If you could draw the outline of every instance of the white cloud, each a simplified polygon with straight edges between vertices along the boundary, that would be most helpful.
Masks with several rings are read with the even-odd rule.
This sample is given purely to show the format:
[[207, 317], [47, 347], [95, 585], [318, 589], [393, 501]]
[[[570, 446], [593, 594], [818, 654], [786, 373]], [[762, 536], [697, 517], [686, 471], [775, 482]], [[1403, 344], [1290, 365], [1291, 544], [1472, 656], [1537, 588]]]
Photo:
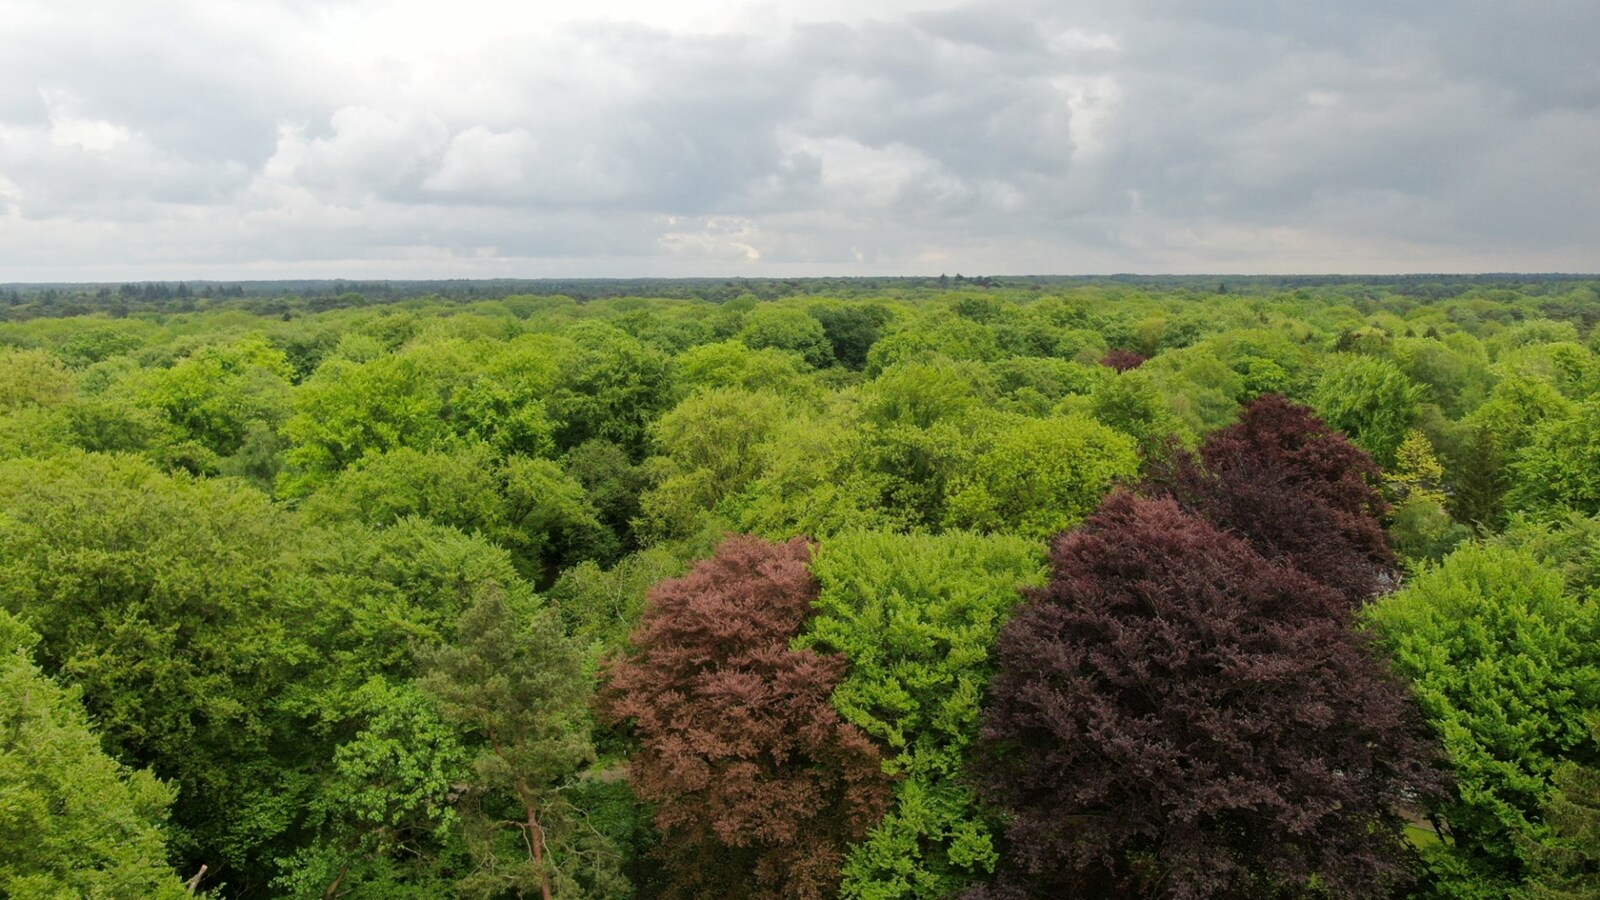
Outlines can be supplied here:
[[528, 177], [526, 170], [536, 146], [535, 141], [526, 129], [516, 128], [501, 134], [480, 126], [475, 126], [454, 136], [444, 154], [438, 169], [423, 182], [423, 188], [428, 191], [468, 197], [489, 198], [513, 195], [522, 189]]
[[130, 139], [131, 135], [128, 129], [106, 121], [78, 118], [62, 115], [51, 115], [50, 142], [60, 147], [71, 147], [94, 152], [105, 152]]

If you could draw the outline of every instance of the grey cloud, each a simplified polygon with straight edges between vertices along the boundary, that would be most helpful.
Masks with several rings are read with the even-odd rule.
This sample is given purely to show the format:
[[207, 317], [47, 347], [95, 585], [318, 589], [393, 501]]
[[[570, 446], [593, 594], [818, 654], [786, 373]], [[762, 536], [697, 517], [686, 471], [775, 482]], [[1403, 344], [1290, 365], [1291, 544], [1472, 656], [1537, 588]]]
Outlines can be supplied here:
[[1166, 0], [988, 3], [852, 23], [806, 23], [762, 33], [690, 34], [604, 20], [489, 41], [469, 55], [412, 60], [347, 59], [312, 38], [326, 6], [308, 2], [203, 6], [176, 1], [89, 18], [38, 4], [21, 19], [17, 52], [0, 59], [0, 243], [0, 270], [67, 271], [90, 255], [139, 267], [281, 266], [285, 272], [336, 264], [440, 268], [439, 274], [503, 274], [518, 266], [592, 266], [590, 274], [721, 272], [1194, 270], [1253, 265], [1264, 271], [1438, 269], [1451, 262], [1490, 268], [1595, 268], [1600, 182], [1600, 18], [1588, 0], [1528, 4], [1354, 1], [1331, 6]]

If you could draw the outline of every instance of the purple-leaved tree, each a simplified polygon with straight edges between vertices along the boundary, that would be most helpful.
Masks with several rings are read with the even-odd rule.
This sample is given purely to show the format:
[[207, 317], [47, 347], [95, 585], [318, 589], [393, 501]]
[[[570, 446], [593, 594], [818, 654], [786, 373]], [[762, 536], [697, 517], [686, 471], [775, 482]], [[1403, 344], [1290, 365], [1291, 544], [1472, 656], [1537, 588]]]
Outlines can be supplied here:
[[1403, 835], [1402, 806], [1441, 787], [1437, 751], [1403, 684], [1391, 675], [1367, 638], [1350, 629], [1351, 605], [1342, 593], [1287, 565], [1266, 559], [1244, 540], [1182, 509], [1175, 501], [1116, 493], [1078, 529], [1056, 539], [1048, 585], [1035, 591], [1001, 634], [975, 771], [982, 797], [1006, 816], [1010, 871], [986, 895], [1022, 897], [1172, 897], [1380, 896], [1415, 877], [1415, 856]]

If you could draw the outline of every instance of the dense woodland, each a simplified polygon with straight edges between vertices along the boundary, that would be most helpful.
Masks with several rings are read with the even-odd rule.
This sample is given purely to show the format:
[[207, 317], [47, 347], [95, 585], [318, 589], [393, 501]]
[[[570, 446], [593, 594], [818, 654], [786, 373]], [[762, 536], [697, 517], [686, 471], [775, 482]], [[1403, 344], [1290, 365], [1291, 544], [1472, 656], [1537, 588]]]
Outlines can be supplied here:
[[339, 285], [325, 296], [261, 295], [238, 286], [32, 290], [0, 294], [0, 897], [613, 898], [1600, 897], [1600, 285], [1580, 280], [1151, 282], [948, 280], [609, 285], [592, 293], [416, 296]]

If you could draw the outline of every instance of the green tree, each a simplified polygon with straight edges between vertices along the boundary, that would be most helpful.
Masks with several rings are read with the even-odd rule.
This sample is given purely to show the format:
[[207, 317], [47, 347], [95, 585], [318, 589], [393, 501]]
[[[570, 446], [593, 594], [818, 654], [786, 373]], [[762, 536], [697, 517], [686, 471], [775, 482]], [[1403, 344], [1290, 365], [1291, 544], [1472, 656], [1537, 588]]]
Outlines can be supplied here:
[[795, 352], [773, 348], [754, 349], [735, 340], [695, 346], [675, 357], [676, 378], [682, 389], [740, 388], [752, 391], [768, 391], [786, 396], [805, 392], [807, 383], [805, 359]]
[[853, 532], [836, 536], [819, 547], [812, 569], [822, 584], [815, 615], [797, 645], [846, 656], [851, 667], [829, 700], [844, 718], [893, 752], [883, 769], [895, 778], [894, 803], [887, 815], [846, 858], [841, 896], [855, 898], [946, 897], [993, 871], [997, 858], [994, 825], [981, 814], [964, 776], [969, 744], [976, 734], [982, 697], [991, 669], [988, 648], [1013, 607], [1021, 601], [1020, 585], [1043, 583], [1040, 546], [1016, 537], [986, 537], [956, 532], [938, 536]]
[[18, 619], [0, 609], [0, 849], [0, 895], [18, 898], [180, 898], [186, 893], [168, 865], [162, 829], [174, 792], [146, 771], [125, 768], [103, 752], [75, 691], [61, 688], [34, 665], [28, 651], [35, 638]]
[[1201, 434], [1229, 424], [1238, 417], [1240, 399], [1246, 395], [1244, 379], [1213, 354], [1201, 348], [1187, 348], [1162, 354], [1140, 368], [1154, 379], [1164, 395], [1169, 398], [1169, 406], [1190, 432]]
[[1479, 406], [1487, 397], [1494, 380], [1490, 372], [1488, 357], [1481, 344], [1469, 335], [1452, 335], [1446, 340], [1427, 338], [1397, 338], [1391, 350], [1395, 361], [1410, 380], [1420, 388], [1419, 399], [1437, 405], [1453, 418], [1462, 416]]
[[591, 556], [612, 556], [616, 539], [600, 522], [583, 487], [551, 460], [514, 456], [501, 460], [488, 444], [451, 444], [432, 452], [401, 448], [367, 457], [342, 472], [303, 503], [308, 518], [323, 525], [354, 521], [384, 527], [411, 515], [478, 534], [508, 549], [523, 576], [538, 582], [558, 566]]
[[36, 658], [48, 673], [78, 687], [114, 755], [176, 783], [180, 791], [174, 810], [173, 853], [187, 871], [206, 863], [238, 889], [258, 887], [267, 879], [275, 842], [293, 826], [284, 802], [295, 773], [275, 752], [277, 738], [292, 731], [279, 702], [311, 654], [306, 645], [310, 615], [291, 589], [296, 580], [284, 552], [296, 531], [294, 522], [259, 492], [231, 481], [167, 476], [136, 459], [77, 454], [41, 461], [21, 460], [0, 465], [0, 605], [27, 619], [41, 637]]
[[740, 340], [753, 349], [773, 348], [797, 353], [812, 366], [821, 368], [834, 363], [833, 349], [822, 322], [798, 308], [763, 304], [744, 317], [744, 325], [738, 335]]
[[611, 441], [626, 449], [637, 459], [645, 448], [649, 423], [668, 406], [673, 390], [666, 357], [606, 322], [586, 321], [568, 329], [562, 334], [576, 345], [573, 351], [562, 358], [550, 403], [555, 418], [562, 424], [556, 435], [559, 448], [571, 448], [595, 437]]
[[730, 516], [738, 529], [777, 539], [802, 533], [820, 537], [850, 528], [886, 527], [897, 520], [880, 502], [889, 488], [888, 479], [865, 462], [874, 452], [868, 426], [862, 424], [863, 414], [858, 396], [837, 397], [822, 413], [780, 422], [770, 442], [764, 473], [730, 504]]
[[57, 356], [44, 350], [34, 349], [0, 348], [0, 415], [28, 406], [48, 407], [59, 405], [72, 397], [76, 386], [76, 378]]
[[1532, 429], [1529, 442], [1515, 453], [1512, 463], [1513, 480], [1508, 500], [1513, 507], [1528, 510], [1572, 509], [1587, 514], [1600, 513], [1600, 401], [1592, 400], [1579, 403], [1570, 416], [1548, 419]]
[[431, 898], [449, 892], [451, 869], [463, 865], [456, 810], [452, 807], [457, 785], [466, 779], [468, 756], [453, 730], [441, 720], [430, 699], [409, 685], [397, 686], [375, 677], [352, 693], [332, 700], [326, 719], [340, 731], [355, 732], [334, 749], [329, 773], [305, 804], [306, 826], [316, 836], [280, 864], [285, 873], [273, 885], [282, 895], [311, 898]]
[[1396, 460], [1385, 481], [1385, 491], [1393, 505], [1389, 514], [1391, 533], [1397, 553], [1413, 566], [1424, 560], [1437, 561], [1470, 535], [1469, 530], [1454, 521], [1446, 509], [1447, 497], [1443, 490], [1444, 469], [1434, 453], [1432, 444], [1420, 429], [1412, 429], [1396, 451]]
[[892, 313], [881, 305], [851, 302], [835, 306], [818, 306], [809, 311], [822, 325], [834, 358], [842, 365], [855, 371], [865, 367], [869, 350], [882, 334], [882, 329], [892, 320]]
[[1506, 515], [1507, 493], [1513, 485], [1512, 462], [1516, 454], [1531, 443], [1534, 431], [1545, 421], [1569, 417], [1575, 409], [1573, 402], [1566, 398], [1548, 381], [1511, 375], [1494, 386], [1489, 399], [1462, 421], [1468, 430], [1468, 437], [1448, 461], [1447, 477], [1455, 489], [1450, 503], [1457, 517], [1488, 531], [1498, 530]]
[[516, 604], [532, 603], [533, 586], [519, 577], [510, 553], [479, 536], [410, 516], [381, 529], [346, 523], [307, 530], [303, 543], [294, 548], [292, 592], [293, 604], [313, 611], [300, 629], [321, 657], [320, 663], [284, 692], [280, 702], [311, 717], [323, 718], [329, 701], [354, 692], [376, 675], [398, 684], [414, 678], [419, 672], [413, 647], [430, 647], [452, 640], [458, 619], [483, 591], [502, 591]]
[[1151, 375], [1139, 369], [1133, 369], [1102, 380], [1092, 393], [1088, 409], [1099, 421], [1135, 438], [1144, 450], [1151, 450], [1175, 434], [1182, 440], [1193, 441], [1194, 434], [1181, 432], [1182, 425], [1174, 415]]
[[[1579, 900], [1600, 896], [1600, 770], [1568, 761], [1558, 767], [1555, 777], [1555, 792], [1545, 806], [1544, 819], [1549, 828], [1549, 838], [1535, 850], [1531, 895], [1538, 900]], [[1591, 718], [1590, 727], [1594, 742], [1600, 745], [1600, 718]]]
[[1446, 897], [1505, 897], [1520, 889], [1529, 872], [1530, 847], [1542, 838], [1541, 807], [1548, 801], [1555, 768], [1566, 759], [1592, 766], [1600, 761], [1589, 741], [1585, 717], [1600, 709], [1600, 606], [1578, 600], [1567, 592], [1560, 576], [1523, 551], [1468, 544], [1410, 582], [1405, 589], [1367, 607], [1366, 618], [1390, 649], [1396, 668], [1411, 681], [1422, 708], [1443, 741], [1459, 783], [1458, 795], [1433, 811], [1444, 819], [1446, 840], [1429, 851]]
[[425, 651], [423, 688], [437, 698], [445, 716], [468, 729], [483, 742], [475, 763], [474, 803], [467, 823], [469, 848], [480, 864], [460, 884], [467, 896], [496, 897], [507, 891], [538, 892], [547, 900], [558, 892], [585, 891], [605, 896], [621, 887], [614, 851], [587, 823], [563, 791], [593, 758], [587, 715], [591, 684], [583, 665], [583, 653], [565, 636], [555, 611], [515, 605], [500, 591], [485, 590], [459, 620], [455, 643]]
[[1065, 530], [1090, 513], [1117, 481], [1137, 476], [1140, 462], [1133, 439], [1088, 417], [1074, 416], [1045, 420], [1023, 420], [990, 436], [967, 470], [953, 478], [946, 516], [947, 526], [1020, 533], [1035, 538], [1047, 537]]
[[994, 331], [978, 322], [946, 314], [906, 323], [904, 327], [879, 339], [868, 352], [866, 373], [874, 377], [893, 365], [911, 363], [934, 363], [954, 361], [992, 361], [1001, 355]]
[[1419, 390], [1394, 363], [1384, 359], [1360, 355], [1338, 354], [1327, 360], [1311, 398], [1311, 405], [1329, 424], [1345, 433], [1353, 442], [1372, 453], [1380, 465], [1393, 465], [1395, 452], [1417, 418]]
[[731, 388], [699, 390], [651, 425], [652, 440], [663, 455], [654, 460], [659, 483], [640, 498], [642, 528], [646, 534], [659, 537], [679, 537], [693, 532], [702, 518], [726, 497], [740, 491], [762, 472], [766, 442], [786, 414], [786, 404], [775, 395]]
[[292, 368], [286, 356], [262, 338], [248, 338], [229, 344], [203, 347], [166, 369], [149, 370], [136, 380], [134, 403], [160, 411], [180, 433], [220, 460], [239, 452], [253, 426], [264, 425], [274, 430], [287, 418]]
[[294, 395], [295, 414], [285, 423], [284, 431], [291, 445], [286, 455], [287, 470], [279, 489], [289, 497], [307, 494], [365, 456], [400, 448], [431, 449], [449, 433], [445, 417], [448, 392], [442, 383], [444, 375], [439, 358], [419, 353], [384, 355], [362, 365], [336, 359], [326, 362]]

